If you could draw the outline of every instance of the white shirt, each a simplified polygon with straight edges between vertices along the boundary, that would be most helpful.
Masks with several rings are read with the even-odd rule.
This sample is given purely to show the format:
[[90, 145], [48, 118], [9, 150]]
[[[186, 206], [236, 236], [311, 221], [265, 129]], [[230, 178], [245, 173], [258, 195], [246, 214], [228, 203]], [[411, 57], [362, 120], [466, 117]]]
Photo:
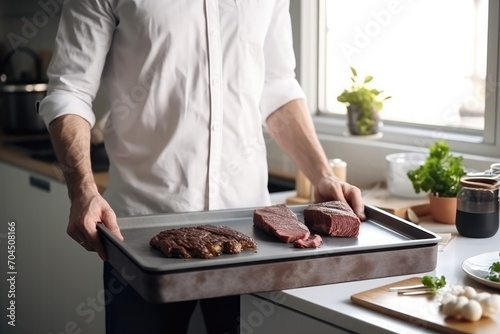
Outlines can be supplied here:
[[295, 77], [295, 68], [288, 0], [79, 0], [69, 2], [64, 6], [54, 54], [48, 71], [49, 81], [48, 93], [40, 107], [40, 113], [47, 125], [55, 118], [67, 114], [79, 114], [92, 125], [96, 122], [91, 107], [101, 80], [106, 88], [111, 110], [105, 134], [105, 143], [110, 160], [110, 179], [105, 195], [118, 216], [262, 206], [268, 204], [266, 147], [262, 131], [266, 118], [279, 107], [294, 99], [305, 97]]

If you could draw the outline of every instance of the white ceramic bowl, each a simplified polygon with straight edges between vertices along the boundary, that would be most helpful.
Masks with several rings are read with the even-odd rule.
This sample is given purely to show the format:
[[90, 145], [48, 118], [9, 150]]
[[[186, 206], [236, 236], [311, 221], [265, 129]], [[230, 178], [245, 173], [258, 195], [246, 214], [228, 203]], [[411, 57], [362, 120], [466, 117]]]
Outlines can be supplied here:
[[427, 196], [425, 192], [416, 193], [410, 180], [407, 175], [407, 171], [414, 170], [424, 163], [427, 156], [425, 153], [409, 152], [404, 153], [396, 153], [387, 155], [386, 158], [387, 167], [386, 174], [386, 178], [387, 188], [390, 193], [395, 196], [407, 198], [423, 198]]

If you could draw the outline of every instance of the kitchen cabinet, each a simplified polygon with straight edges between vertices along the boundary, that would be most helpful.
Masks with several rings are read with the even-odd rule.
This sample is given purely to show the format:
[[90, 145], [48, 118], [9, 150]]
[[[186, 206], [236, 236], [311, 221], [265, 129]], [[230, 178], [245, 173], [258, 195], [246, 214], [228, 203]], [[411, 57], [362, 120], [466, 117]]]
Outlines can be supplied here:
[[[104, 295], [102, 285], [102, 262], [96, 253], [87, 252], [66, 234], [70, 206], [65, 183], [46, 177], [0, 161], [0, 245], [1, 251], [0, 268], [2, 275], [1, 307], [3, 311], [0, 332], [5, 333], [104, 333]], [[15, 222], [15, 298], [8, 298], [8, 286], [4, 283], [8, 272], [12, 271], [7, 266], [7, 230], [8, 222]], [[15, 300], [15, 327], [8, 326], [5, 316], [5, 311], [11, 299]]]
[[240, 330], [240, 334], [257, 334], [280, 333], [287, 333], [291, 334], [298, 333], [318, 333], [341, 334], [348, 334], [353, 332], [346, 331], [339, 327], [327, 323], [291, 309], [253, 295], [243, 295], [241, 298], [241, 307]]

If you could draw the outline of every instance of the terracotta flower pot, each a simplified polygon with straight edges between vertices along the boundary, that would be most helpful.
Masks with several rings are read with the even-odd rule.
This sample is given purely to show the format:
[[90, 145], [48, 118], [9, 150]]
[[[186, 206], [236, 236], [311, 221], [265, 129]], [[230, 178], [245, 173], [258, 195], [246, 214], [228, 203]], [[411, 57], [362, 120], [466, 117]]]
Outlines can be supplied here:
[[434, 221], [441, 223], [448, 224], [455, 224], [456, 213], [457, 207], [457, 197], [440, 197], [431, 195], [429, 198], [429, 203], [430, 213]]

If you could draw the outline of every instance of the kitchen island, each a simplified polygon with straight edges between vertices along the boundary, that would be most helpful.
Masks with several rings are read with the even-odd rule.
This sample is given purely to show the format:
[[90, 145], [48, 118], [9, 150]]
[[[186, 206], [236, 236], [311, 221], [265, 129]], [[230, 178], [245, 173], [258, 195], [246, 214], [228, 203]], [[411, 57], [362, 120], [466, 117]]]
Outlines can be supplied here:
[[[450, 225], [434, 223], [429, 217], [422, 217], [421, 226], [437, 233], [451, 233], [451, 240], [439, 250], [437, 266], [434, 271], [417, 275], [408, 275], [334, 284], [328, 285], [248, 295], [242, 297], [242, 308], [241, 333], [275, 333], [279, 332], [294, 333], [304, 333], [304, 329], [311, 333], [390, 333], [394, 334], [409, 333], [440, 333], [426, 328], [425, 322], [405, 321], [370, 310], [354, 304], [350, 300], [352, 295], [375, 288], [404, 280], [411, 277], [428, 275], [439, 276], [444, 275], [447, 281], [470, 286], [493, 293], [499, 293], [499, 291], [480, 284], [468, 277], [461, 268], [463, 261], [478, 254], [500, 251], [500, 232], [491, 238], [483, 239], [466, 238], [459, 235], [454, 225]], [[273, 195], [273, 201], [277, 203], [282, 202], [294, 192]]]

